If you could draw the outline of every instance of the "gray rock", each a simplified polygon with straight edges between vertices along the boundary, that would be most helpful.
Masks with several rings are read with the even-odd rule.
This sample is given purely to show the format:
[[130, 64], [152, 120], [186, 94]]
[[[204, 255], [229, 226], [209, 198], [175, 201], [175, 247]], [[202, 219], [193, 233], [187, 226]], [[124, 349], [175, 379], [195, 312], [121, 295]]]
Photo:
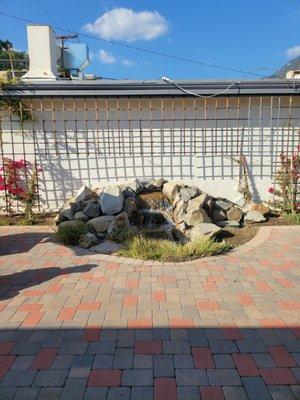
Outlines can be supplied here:
[[187, 233], [187, 235], [191, 241], [194, 241], [202, 237], [206, 236], [211, 237], [213, 236], [221, 230], [221, 228], [216, 225], [212, 223], [203, 223], [199, 225], [190, 229]]
[[75, 201], [76, 203], [80, 201], [86, 200], [90, 198], [94, 195], [93, 191], [91, 189], [84, 185], [78, 190], [76, 195], [74, 199], [74, 203]]
[[117, 215], [109, 225], [108, 229], [107, 230], [107, 234], [110, 236], [114, 234], [114, 231], [121, 230], [127, 230], [131, 228], [127, 213], [124, 211]]
[[74, 219], [74, 217], [71, 207], [68, 207], [60, 211], [59, 215], [62, 221], [63, 220], [65, 219], [72, 220]]
[[175, 208], [178, 203], [181, 199], [181, 196], [180, 191], [176, 193], [174, 197], [173, 201], [172, 205], [173, 203], [173, 208]]
[[191, 211], [184, 215], [184, 222], [189, 226], [198, 226], [203, 224], [204, 223], [211, 223], [211, 219], [208, 216], [205, 210], [201, 209], [195, 209]]
[[217, 209], [225, 211], [230, 210], [228, 209], [232, 206], [232, 202], [231, 204], [230, 202], [223, 199], [217, 199], [214, 203], [214, 207]]
[[128, 186], [128, 188], [130, 188], [133, 192], [138, 193], [142, 192], [144, 188], [144, 186], [142, 182], [138, 179], [136, 179], [132, 181]]
[[207, 202], [210, 197], [205, 193], [202, 193], [202, 194], [194, 198], [188, 202], [187, 213], [188, 213], [192, 211], [201, 209]]
[[180, 200], [177, 204], [174, 210], [173, 214], [173, 218], [176, 224], [177, 225], [183, 222], [184, 222], [184, 217], [186, 213], [187, 203], [186, 203], [182, 200]]
[[117, 214], [122, 211], [123, 205], [123, 201], [124, 201], [122, 193], [120, 187], [117, 185], [113, 185], [105, 188], [102, 193], [100, 197], [100, 202], [102, 213], [106, 215], [112, 215]]
[[244, 220], [244, 221], [255, 222], [265, 222], [266, 220], [266, 218], [260, 212], [256, 211], [250, 211], [245, 215]]
[[187, 230], [187, 226], [185, 222], [183, 222], [181, 223], [176, 227], [182, 232], [185, 232]]
[[83, 210], [84, 213], [90, 218], [94, 218], [100, 216], [101, 212], [101, 208], [99, 204], [95, 203], [88, 203]]
[[240, 223], [236, 221], [230, 221], [226, 220], [228, 221], [220, 221], [216, 222], [217, 225], [221, 227], [229, 227], [238, 228], [240, 227]]
[[130, 187], [126, 186], [121, 186], [123, 185], [120, 186], [122, 193], [122, 194], [125, 200], [128, 197], [135, 197], [136, 194]]
[[74, 227], [79, 226], [80, 223], [81, 225], [81, 221], [78, 221], [72, 220], [70, 221], [64, 221], [59, 224], [59, 228], [68, 227]]
[[162, 190], [163, 186], [166, 181], [162, 178], [158, 178], [160, 179], [153, 179], [148, 182], [147, 181], [144, 185], [144, 189], [148, 191], [155, 191]]
[[129, 217], [133, 214], [132, 213], [137, 211], [137, 207], [136, 198], [132, 196], [125, 198], [122, 211], [126, 212]]
[[90, 232], [88, 232], [82, 235], [81, 236], [79, 241], [78, 246], [84, 248], [89, 248], [92, 246], [97, 244], [98, 240], [97, 236]]
[[83, 211], [79, 211], [74, 215], [74, 219], [77, 221], [81, 221], [86, 222], [90, 219], [89, 218]]
[[74, 199], [70, 199], [72, 200], [69, 200], [68, 205], [71, 209], [72, 212], [75, 216], [76, 212], [81, 211], [84, 207], [83, 203], [82, 201], [76, 202], [75, 203]]
[[99, 234], [101, 234], [106, 231], [111, 222], [113, 221], [115, 217], [113, 216], [104, 215], [104, 216], [97, 217], [92, 219], [88, 221], [88, 225], [91, 229], [94, 232], [98, 235]]
[[240, 222], [243, 216], [243, 212], [240, 208], [236, 206], [232, 206], [227, 212], [227, 219], [231, 221], [235, 221]]
[[200, 194], [200, 190], [196, 187], [192, 186], [186, 186], [188, 187], [183, 187], [180, 189], [181, 199], [186, 202], [190, 202], [188, 201], [194, 198]]
[[105, 254], [112, 254], [120, 250], [123, 246], [124, 245], [120, 244], [107, 240], [104, 240], [103, 242], [97, 245], [91, 247], [90, 250], [91, 250], [98, 253]]
[[214, 222], [223, 221], [227, 219], [225, 212], [223, 210], [215, 209], [212, 212], [212, 219]]
[[173, 181], [168, 181], [170, 182], [166, 182], [163, 186], [163, 195], [169, 199], [171, 201], [173, 201], [174, 197], [175, 197], [176, 193], [180, 191], [181, 185], [179, 182]]

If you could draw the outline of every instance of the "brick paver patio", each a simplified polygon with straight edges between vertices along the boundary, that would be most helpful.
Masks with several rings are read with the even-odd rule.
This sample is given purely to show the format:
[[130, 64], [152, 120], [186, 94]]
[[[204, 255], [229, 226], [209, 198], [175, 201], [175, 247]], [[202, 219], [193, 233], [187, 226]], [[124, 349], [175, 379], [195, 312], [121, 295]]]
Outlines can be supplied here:
[[291, 400], [300, 399], [300, 350], [299, 233], [300, 227], [263, 227], [253, 241], [237, 250], [222, 256], [178, 264], [135, 261], [106, 256], [94, 255], [82, 250], [67, 248], [51, 241], [48, 227], [1, 227], [0, 235], [0, 400], [35, 400], [100, 400], [104, 399], [165, 400]]

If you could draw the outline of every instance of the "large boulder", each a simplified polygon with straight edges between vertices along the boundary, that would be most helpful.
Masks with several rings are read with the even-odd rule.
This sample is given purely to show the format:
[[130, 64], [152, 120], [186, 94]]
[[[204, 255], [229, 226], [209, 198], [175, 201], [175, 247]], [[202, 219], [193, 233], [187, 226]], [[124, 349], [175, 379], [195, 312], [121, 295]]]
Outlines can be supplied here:
[[122, 212], [116, 216], [110, 224], [107, 230], [107, 234], [110, 235], [116, 230], [121, 229], [130, 229], [131, 227], [128, 217], [127, 213], [126, 212]]
[[226, 228], [226, 227], [230, 228], [228, 227], [234, 228], [238, 228], [240, 227], [240, 223], [236, 221], [230, 221], [226, 220], [224, 221], [219, 221], [215, 223], [218, 225], [218, 226]]
[[245, 206], [243, 209], [246, 212], [253, 211], [257, 211], [263, 215], [265, 216], [266, 215], [270, 212], [270, 208], [261, 203], [254, 203], [254, 202]]
[[137, 205], [136, 198], [132, 196], [128, 197], [127, 196], [124, 200], [123, 208], [122, 211], [126, 212], [129, 217], [133, 214], [132, 213], [137, 211]]
[[144, 190], [144, 186], [143, 182], [138, 179], [134, 179], [133, 181], [129, 183], [127, 187], [133, 191], [133, 192], [138, 193], [142, 192]]
[[61, 221], [69, 220], [73, 220], [74, 218], [74, 216], [71, 207], [67, 207], [65, 208], [59, 212], [59, 218], [57, 218]]
[[99, 204], [91, 202], [92, 203], [87, 204], [83, 210], [84, 213], [90, 218], [94, 218], [100, 216], [101, 212], [101, 208]]
[[236, 206], [232, 206], [227, 212], [227, 219], [231, 221], [235, 221], [240, 222], [243, 216], [243, 212], [240, 208]]
[[184, 220], [184, 216], [186, 212], [187, 204], [182, 200], [180, 200], [176, 205], [173, 212], [173, 218], [176, 224], [177, 225], [183, 222]]
[[88, 232], [82, 235], [81, 236], [79, 240], [78, 246], [84, 248], [89, 248], [92, 246], [97, 244], [98, 243], [98, 239], [97, 236], [90, 232]]
[[86, 222], [90, 219], [89, 218], [83, 211], [79, 211], [74, 215], [74, 219], [77, 221], [81, 221]]
[[200, 208], [201, 209], [195, 209], [191, 211], [184, 215], [183, 220], [188, 226], [198, 226], [202, 224], [203, 223], [211, 223], [211, 219], [208, 216], [205, 210]]
[[162, 178], [158, 178], [160, 179], [153, 179], [149, 181], [144, 184], [144, 189], [147, 191], [157, 191], [162, 190], [163, 186], [164, 185], [166, 181]]
[[210, 197], [205, 193], [202, 193], [202, 194], [194, 198], [188, 202], [187, 213], [189, 213], [189, 212], [201, 209], [207, 202]]
[[88, 221], [88, 225], [90, 229], [98, 235], [100, 235], [107, 230], [110, 224], [114, 219], [115, 217], [113, 216], [105, 215], [103, 216], [97, 217], [92, 219]]
[[113, 254], [119, 251], [123, 246], [122, 244], [119, 244], [109, 240], [105, 240], [101, 242], [101, 243], [91, 247], [90, 250], [91, 250], [98, 253], [105, 254]]
[[123, 201], [124, 201], [122, 193], [120, 187], [117, 185], [110, 185], [112, 186], [107, 186], [103, 191], [100, 196], [100, 202], [102, 213], [106, 215], [113, 215], [117, 214], [122, 210], [123, 206]]
[[76, 195], [74, 199], [74, 202], [78, 202], [86, 200], [94, 196], [94, 192], [91, 189], [84, 185], [78, 190]]
[[256, 222], [258, 223], [267, 221], [263, 214], [257, 211], [250, 211], [245, 215], [244, 220], [244, 221], [251, 222]]
[[186, 186], [188, 187], [183, 187], [180, 189], [181, 199], [186, 202], [188, 202], [192, 199], [199, 195], [200, 194], [200, 190], [196, 187], [192, 186]]
[[172, 202], [177, 192], [179, 192], [181, 186], [179, 182], [173, 181], [168, 181], [170, 182], [166, 182], [163, 186], [163, 190], [162, 191], [164, 196], [166, 197]]
[[213, 205], [215, 209], [223, 210], [224, 211], [228, 211], [229, 209], [232, 205], [232, 203], [224, 199], [218, 199], [214, 201]]
[[211, 237], [217, 234], [221, 229], [221, 228], [216, 225], [212, 223], [203, 223], [199, 225], [190, 229], [187, 234], [188, 238], [192, 241], [194, 241], [202, 237], [206, 236]]
[[212, 220], [215, 222], [223, 221], [227, 219], [226, 215], [224, 211], [219, 209], [213, 209], [212, 214]]

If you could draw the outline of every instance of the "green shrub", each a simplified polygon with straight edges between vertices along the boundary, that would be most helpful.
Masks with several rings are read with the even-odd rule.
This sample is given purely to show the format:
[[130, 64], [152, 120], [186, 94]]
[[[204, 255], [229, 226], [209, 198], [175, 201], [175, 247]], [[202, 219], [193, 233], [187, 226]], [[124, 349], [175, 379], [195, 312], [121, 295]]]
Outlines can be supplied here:
[[61, 223], [58, 227], [56, 232], [56, 236], [59, 241], [67, 245], [77, 245], [79, 242], [80, 236], [88, 231], [88, 228], [86, 223], [79, 221], [69, 221], [66, 223]]
[[108, 236], [111, 240], [117, 243], [122, 243], [130, 241], [132, 239], [136, 232], [133, 227], [129, 228], [119, 227], [114, 228], [112, 231]]
[[196, 241], [183, 244], [178, 244], [174, 242], [166, 240], [161, 240], [146, 238], [142, 236], [134, 236], [126, 245], [126, 247], [120, 250], [119, 254], [126, 257], [148, 260], [153, 260], [177, 262], [208, 256], [219, 254], [230, 249], [230, 246], [224, 243], [218, 243], [210, 238], [201, 238]]
[[296, 225], [300, 225], [300, 214], [299, 212], [297, 213], [287, 213], [283, 215], [283, 218], [287, 221], [292, 223]]

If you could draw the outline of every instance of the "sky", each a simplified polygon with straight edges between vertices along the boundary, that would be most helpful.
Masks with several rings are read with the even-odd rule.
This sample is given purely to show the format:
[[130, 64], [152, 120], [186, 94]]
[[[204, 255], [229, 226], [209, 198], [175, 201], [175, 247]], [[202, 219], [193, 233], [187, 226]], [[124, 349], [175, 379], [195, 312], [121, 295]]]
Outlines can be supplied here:
[[[116, 0], [110, 1], [88, 0], [84, 1], [72, 0], [0, 0], [0, 12], [8, 13], [42, 23], [47, 23], [82, 34], [93, 35], [96, 39], [79, 36], [80, 41], [88, 44], [92, 60], [86, 71], [101, 76], [122, 79], [160, 79], [163, 75], [173, 79], [256, 79], [254, 75], [166, 58], [121, 46], [114, 45], [100, 40], [104, 39], [163, 53], [244, 71], [264, 76], [270, 75], [293, 57], [300, 55], [300, 4], [299, 0], [165, 0]], [[27, 50], [26, 24], [0, 15], [0, 38], [12, 41], [16, 49]], [[58, 35], [66, 32], [55, 29]]]

